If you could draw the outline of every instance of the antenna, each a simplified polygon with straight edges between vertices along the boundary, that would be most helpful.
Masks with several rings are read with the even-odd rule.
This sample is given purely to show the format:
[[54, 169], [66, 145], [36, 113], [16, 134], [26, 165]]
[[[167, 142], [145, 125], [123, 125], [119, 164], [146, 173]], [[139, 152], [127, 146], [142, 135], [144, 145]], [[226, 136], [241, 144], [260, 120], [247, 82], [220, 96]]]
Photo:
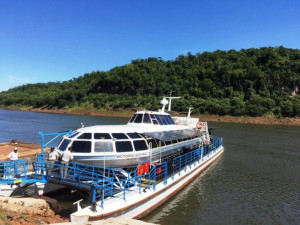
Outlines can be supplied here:
[[170, 91], [169, 95], [170, 96], [166, 98], [169, 98], [168, 112], [170, 113], [171, 111], [171, 103], [172, 99], [178, 99], [182, 97], [172, 97], [172, 91]]
[[[168, 112], [171, 112], [171, 100], [174, 99], [178, 99], [182, 97], [171, 97], [172, 93], [172, 91], [170, 91], [170, 96], [168, 97], [163, 97], [163, 99], [159, 102], [163, 105], [161, 111], [164, 112], [165, 110], [166, 105], [168, 105]], [[169, 101], [167, 100], [168, 98], [169, 100]]]
[[166, 97], [170, 99], [169, 100], [168, 111], [171, 112], [171, 99], [178, 99], [182, 97]]
[[190, 115], [193, 109], [193, 107], [189, 107], [188, 110], [187, 118], [189, 119], [190, 117]]
[[167, 101], [166, 97], [162, 97], [164, 98], [159, 102], [163, 105], [161, 111], [164, 112], [165, 111], [165, 107], [168, 103], [168, 99]]

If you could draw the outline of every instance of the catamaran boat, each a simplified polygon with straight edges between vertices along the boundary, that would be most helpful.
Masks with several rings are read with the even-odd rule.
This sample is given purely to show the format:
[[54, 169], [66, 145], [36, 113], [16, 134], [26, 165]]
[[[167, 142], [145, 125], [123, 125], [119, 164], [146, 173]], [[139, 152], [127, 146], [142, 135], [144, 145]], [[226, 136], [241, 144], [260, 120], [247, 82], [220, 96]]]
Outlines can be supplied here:
[[197, 148], [205, 143], [208, 144], [210, 140], [206, 123], [199, 122], [197, 118], [190, 118], [190, 109], [187, 117], [180, 117], [172, 118], [170, 113], [165, 112], [166, 105], [169, 104], [168, 111], [171, 112], [171, 99], [176, 97], [167, 97], [162, 100], [162, 109], [157, 111], [137, 111], [126, 125], [103, 125], [84, 127], [74, 131], [69, 135], [65, 135], [56, 150], [61, 154], [68, 148], [72, 146], [72, 150], [75, 162], [111, 168], [120, 168], [124, 169], [135, 168], [140, 162], [150, 161], [151, 164], [167, 160]]

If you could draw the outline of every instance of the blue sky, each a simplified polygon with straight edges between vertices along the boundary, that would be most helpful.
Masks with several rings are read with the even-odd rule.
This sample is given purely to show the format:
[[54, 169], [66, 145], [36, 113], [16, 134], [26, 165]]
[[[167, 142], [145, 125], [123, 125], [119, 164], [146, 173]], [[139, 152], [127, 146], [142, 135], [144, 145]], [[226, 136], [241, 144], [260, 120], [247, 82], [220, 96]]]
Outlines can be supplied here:
[[192, 0], [127, 0], [18, 0], [0, 0], [0, 92], [22, 84], [31, 83], [68, 80], [90, 72], [99, 70], [106, 71], [114, 67], [125, 65], [138, 58], [160, 57], [164, 60], [174, 60], [179, 54], [194, 53], [200, 53], [207, 51], [254, 48], [269, 46], [281, 46], [300, 49], [300, 0], [294, 0], [251, 0], [216, 0], [212, 1]]

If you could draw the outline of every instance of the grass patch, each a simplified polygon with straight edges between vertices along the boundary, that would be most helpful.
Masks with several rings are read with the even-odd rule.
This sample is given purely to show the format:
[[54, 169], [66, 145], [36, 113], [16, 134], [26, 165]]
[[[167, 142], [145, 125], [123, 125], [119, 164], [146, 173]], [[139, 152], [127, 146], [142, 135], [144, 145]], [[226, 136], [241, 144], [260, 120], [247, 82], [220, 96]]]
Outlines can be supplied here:
[[2, 208], [0, 206], [0, 218], [4, 223], [6, 225], [10, 225], [10, 224], [7, 220], [6, 216]]

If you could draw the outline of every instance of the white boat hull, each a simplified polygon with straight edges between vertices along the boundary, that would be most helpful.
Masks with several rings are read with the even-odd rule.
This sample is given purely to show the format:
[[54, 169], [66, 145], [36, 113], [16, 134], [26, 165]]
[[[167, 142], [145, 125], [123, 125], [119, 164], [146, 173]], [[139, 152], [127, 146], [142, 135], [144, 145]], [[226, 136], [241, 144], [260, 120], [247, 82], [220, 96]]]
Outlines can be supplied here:
[[216, 160], [220, 157], [224, 150], [223, 146], [219, 146], [215, 151], [210, 154], [205, 156], [203, 159], [196, 162], [191, 167], [187, 166], [186, 171], [182, 170], [179, 175], [179, 173], [175, 174], [174, 177], [169, 177], [167, 181], [167, 186], [162, 183], [157, 184], [155, 190], [151, 189], [144, 190], [142, 191], [138, 191], [138, 187], [129, 191], [131, 192], [126, 197], [126, 201], [120, 196], [116, 196], [110, 199], [105, 199], [104, 204], [102, 209], [100, 201], [97, 204], [96, 211], [92, 211], [90, 207], [84, 208], [75, 214], [89, 215], [89, 220], [97, 220], [108, 217], [116, 217], [121, 216], [123, 217], [136, 219], [144, 216], [159, 206], [180, 190], [185, 186], [193, 179], [197, 177], [201, 172], [207, 168]]

